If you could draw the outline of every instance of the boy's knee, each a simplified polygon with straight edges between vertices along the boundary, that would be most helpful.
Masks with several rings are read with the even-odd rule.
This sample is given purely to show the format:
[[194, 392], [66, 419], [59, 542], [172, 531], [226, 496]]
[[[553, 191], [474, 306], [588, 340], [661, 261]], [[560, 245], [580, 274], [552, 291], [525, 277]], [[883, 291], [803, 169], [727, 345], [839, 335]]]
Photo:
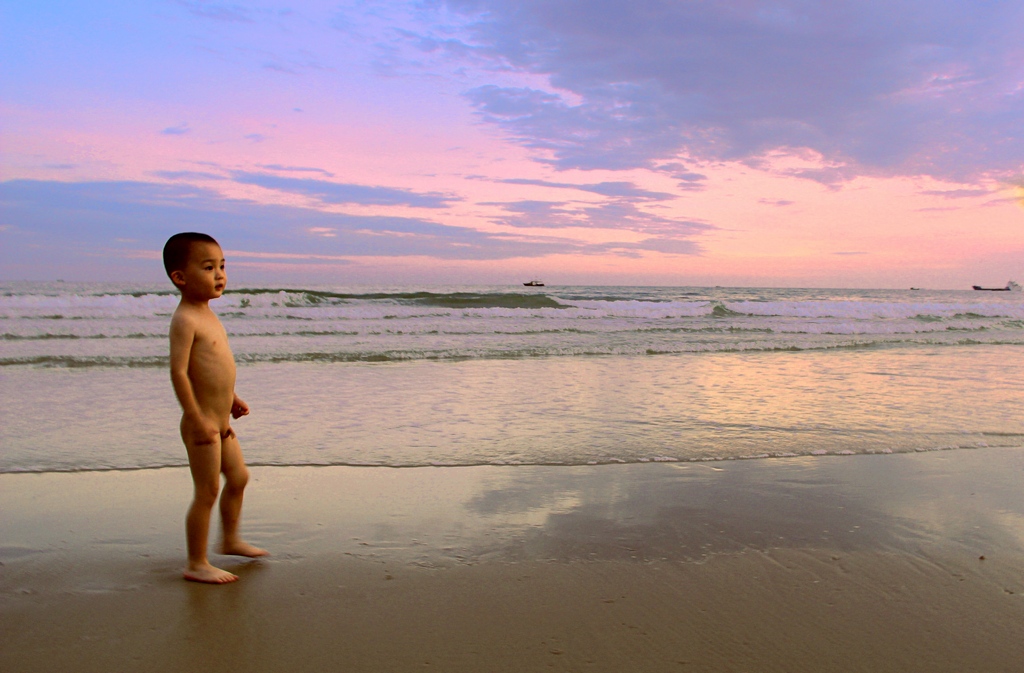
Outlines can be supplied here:
[[241, 469], [232, 471], [230, 474], [226, 475], [226, 482], [225, 487], [234, 490], [239, 490], [244, 489], [248, 482], [250, 474], [248, 468], [242, 467]]
[[219, 494], [219, 484], [214, 483], [214, 484], [207, 486], [202, 486], [196, 485], [195, 492], [195, 499], [197, 503], [212, 508], [216, 502]]

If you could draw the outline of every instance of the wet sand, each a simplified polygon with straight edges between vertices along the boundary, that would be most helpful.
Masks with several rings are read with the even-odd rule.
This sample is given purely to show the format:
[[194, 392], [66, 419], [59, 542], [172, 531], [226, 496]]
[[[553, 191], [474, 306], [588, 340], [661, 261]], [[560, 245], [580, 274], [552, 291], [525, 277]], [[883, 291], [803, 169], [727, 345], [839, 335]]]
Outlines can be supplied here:
[[0, 475], [0, 671], [227, 670], [478, 671], [1017, 671], [1024, 658], [1024, 450], [980, 449], [921, 454], [581, 467], [377, 468], [255, 468], [246, 504], [246, 536], [275, 554], [262, 562], [213, 557], [242, 577], [236, 584], [214, 587], [181, 581], [184, 513], [191, 487], [184, 469], [104, 473]]

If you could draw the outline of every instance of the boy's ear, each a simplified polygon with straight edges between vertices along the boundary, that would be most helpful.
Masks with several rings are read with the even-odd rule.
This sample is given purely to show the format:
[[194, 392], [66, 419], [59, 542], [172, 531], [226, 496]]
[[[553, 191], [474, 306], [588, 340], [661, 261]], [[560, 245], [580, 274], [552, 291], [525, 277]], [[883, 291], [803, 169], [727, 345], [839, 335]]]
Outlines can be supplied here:
[[183, 287], [185, 284], [185, 276], [183, 270], [175, 270], [170, 273], [170, 278], [176, 287]]

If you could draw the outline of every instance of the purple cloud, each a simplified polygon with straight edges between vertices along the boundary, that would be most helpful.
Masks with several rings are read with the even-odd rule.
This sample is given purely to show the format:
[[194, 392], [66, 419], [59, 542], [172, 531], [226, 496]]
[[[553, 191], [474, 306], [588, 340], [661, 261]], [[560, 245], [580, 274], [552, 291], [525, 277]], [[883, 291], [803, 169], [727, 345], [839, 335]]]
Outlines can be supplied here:
[[[793, 174], [835, 185], [861, 173], [926, 175], [963, 180], [1020, 170], [1024, 153], [1024, 95], [1019, 72], [1019, 41], [1024, 28], [1024, 13], [1014, 3], [909, 0], [848, 2], [705, 3], [670, 0], [597, 0], [590, 2], [543, 0], [446, 0], [445, 7], [463, 18], [461, 33], [464, 50], [498, 68], [548, 77], [552, 91], [497, 83], [474, 87], [465, 94], [481, 117], [558, 169], [622, 169], [653, 166], [679, 155], [704, 160], [743, 160], [777, 150], [808, 148], [821, 154], [835, 170]], [[421, 37], [419, 44], [439, 47]]]

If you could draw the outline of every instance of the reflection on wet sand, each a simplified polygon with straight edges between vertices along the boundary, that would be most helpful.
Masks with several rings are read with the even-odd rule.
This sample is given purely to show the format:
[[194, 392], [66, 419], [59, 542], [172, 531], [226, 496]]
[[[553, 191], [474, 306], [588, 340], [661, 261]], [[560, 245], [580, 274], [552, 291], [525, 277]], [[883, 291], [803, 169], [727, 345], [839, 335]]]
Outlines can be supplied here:
[[[275, 549], [277, 559], [301, 558], [310, 554], [340, 552], [362, 557], [428, 564], [535, 559], [559, 560], [699, 561], [713, 554], [798, 547], [924, 553], [933, 545], [960, 545], [965, 553], [1024, 549], [1024, 489], [1018, 488], [1024, 467], [1024, 453], [1013, 449], [978, 449], [919, 454], [575, 467], [355, 468], [256, 468], [245, 524], [249, 536]], [[0, 561], [17, 564], [20, 559], [56, 553], [143, 554], [148, 558], [173, 557], [180, 545], [180, 510], [188, 492], [187, 474], [179, 469], [144, 472], [1, 476], [4, 515]]]
[[274, 470], [266, 486], [274, 491], [266, 496], [291, 508], [283, 518], [296, 523], [285, 527], [273, 522], [274, 513], [256, 505], [251, 514], [255, 528], [280, 539], [266, 544], [428, 564], [545, 559], [556, 560], [699, 561], [715, 553], [809, 547], [845, 551], [894, 551], [925, 555], [931, 546], [958, 545], [966, 555], [990, 548], [1024, 550], [1024, 497], [1017, 484], [1024, 468], [1024, 453], [1010, 449], [985, 449], [922, 454], [803, 458], [685, 464], [650, 464], [592, 467], [486, 467], [392, 470], [344, 468]]
[[255, 468], [245, 524], [246, 534], [275, 555], [256, 561], [218, 557], [214, 562], [241, 575], [241, 581], [221, 588], [182, 581], [182, 517], [191, 482], [185, 470], [0, 476], [0, 620], [6, 632], [0, 670], [125, 670], [179, 673], [205, 667], [272, 673], [315, 670], [402, 671], [429, 666], [456, 673], [486, 670], [649, 670], [760, 671], [870, 670], [879, 673], [1015, 670], [1024, 654], [1018, 631], [1024, 615], [1024, 455], [1010, 448], [919, 454], [579, 467], [359, 468]]

